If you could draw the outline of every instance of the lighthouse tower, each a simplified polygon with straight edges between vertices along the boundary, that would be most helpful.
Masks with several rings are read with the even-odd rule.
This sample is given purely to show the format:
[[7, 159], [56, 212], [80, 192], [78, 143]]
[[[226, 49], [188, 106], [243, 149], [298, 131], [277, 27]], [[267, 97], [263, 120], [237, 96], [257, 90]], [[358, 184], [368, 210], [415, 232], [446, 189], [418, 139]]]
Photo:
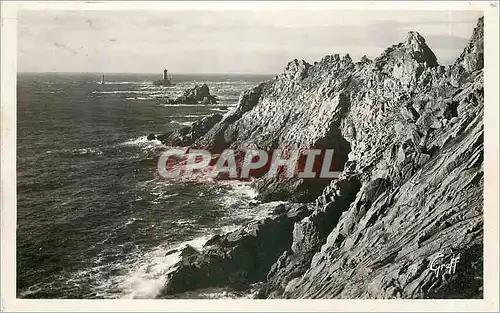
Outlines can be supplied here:
[[161, 80], [157, 80], [153, 82], [154, 85], [159, 86], [171, 86], [175, 85], [171, 82], [171, 77], [168, 76], [168, 70], [165, 68], [163, 71], [163, 76]]

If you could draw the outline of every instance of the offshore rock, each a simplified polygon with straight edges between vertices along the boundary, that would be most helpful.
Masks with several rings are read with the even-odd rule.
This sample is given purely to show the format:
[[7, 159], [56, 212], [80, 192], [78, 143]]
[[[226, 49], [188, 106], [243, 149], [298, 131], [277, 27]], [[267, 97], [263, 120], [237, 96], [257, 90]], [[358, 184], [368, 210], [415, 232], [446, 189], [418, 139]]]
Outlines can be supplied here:
[[173, 104], [217, 104], [218, 101], [217, 98], [211, 95], [207, 84], [200, 85], [196, 85], [192, 88], [185, 90], [182, 95], [175, 99], [168, 99], [166, 103]]

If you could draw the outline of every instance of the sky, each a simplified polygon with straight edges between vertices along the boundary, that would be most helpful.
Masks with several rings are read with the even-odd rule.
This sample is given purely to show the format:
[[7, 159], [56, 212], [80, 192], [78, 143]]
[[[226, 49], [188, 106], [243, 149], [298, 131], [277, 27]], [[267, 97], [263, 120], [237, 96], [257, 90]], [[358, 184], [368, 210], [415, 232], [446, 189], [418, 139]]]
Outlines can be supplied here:
[[260, 11], [21, 11], [18, 16], [18, 71], [23, 72], [43, 72], [156, 73], [167, 67], [170, 73], [251, 73], [274, 74], [281, 73], [288, 62], [297, 58], [313, 63], [326, 55], [338, 53], [342, 55], [348, 52], [355, 61], [365, 54], [371, 58], [375, 58], [391, 45], [404, 41], [408, 31], [418, 31], [426, 40], [442, 65], [451, 64], [465, 47], [482, 12], [476, 11], [372, 11], [323, 10]]

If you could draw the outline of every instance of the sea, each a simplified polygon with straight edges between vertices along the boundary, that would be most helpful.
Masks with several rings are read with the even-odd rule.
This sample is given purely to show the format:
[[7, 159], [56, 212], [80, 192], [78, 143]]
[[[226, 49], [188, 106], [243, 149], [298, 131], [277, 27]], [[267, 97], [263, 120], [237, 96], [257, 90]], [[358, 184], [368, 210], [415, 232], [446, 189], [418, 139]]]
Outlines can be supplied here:
[[[165, 255], [167, 251], [189, 244], [199, 250], [210, 236], [232, 230], [262, 213], [249, 203], [257, 194], [250, 182], [166, 181], [158, 178], [155, 157], [162, 144], [158, 141], [147, 141], [146, 136], [151, 133], [158, 134], [189, 125], [204, 116], [217, 112], [223, 113], [235, 106], [241, 92], [271, 78], [273, 75], [172, 75], [176, 85], [171, 87], [155, 86], [151, 83], [160, 75], [146, 74], [105, 74], [105, 84], [99, 84], [101, 73], [18, 73], [17, 89], [17, 297], [22, 298], [70, 298], [79, 299], [160, 298], [169, 271], [178, 259], [178, 254]], [[166, 105], [165, 97], [176, 97], [186, 89], [202, 83], [208, 84], [211, 94], [221, 99], [219, 105]]]

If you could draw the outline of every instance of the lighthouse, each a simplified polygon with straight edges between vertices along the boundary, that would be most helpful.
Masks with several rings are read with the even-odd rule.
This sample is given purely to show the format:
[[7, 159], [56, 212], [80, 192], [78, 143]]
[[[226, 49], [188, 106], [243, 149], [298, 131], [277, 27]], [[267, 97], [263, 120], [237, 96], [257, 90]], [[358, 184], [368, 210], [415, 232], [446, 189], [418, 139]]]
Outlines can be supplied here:
[[171, 86], [175, 85], [171, 82], [171, 77], [168, 76], [168, 70], [165, 68], [163, 71], [163, 76], [161, 80], [157, 80], [153, 82], [154, 85], [159, 86]]

